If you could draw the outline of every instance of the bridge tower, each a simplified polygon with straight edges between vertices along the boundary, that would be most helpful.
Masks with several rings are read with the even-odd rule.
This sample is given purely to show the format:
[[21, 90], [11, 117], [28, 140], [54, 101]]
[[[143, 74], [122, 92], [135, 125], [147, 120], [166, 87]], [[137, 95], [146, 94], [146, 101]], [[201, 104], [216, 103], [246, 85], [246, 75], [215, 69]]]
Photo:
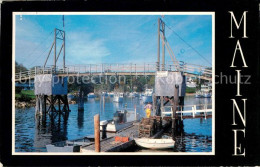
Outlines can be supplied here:
[[[69, 107], [67, 95], [68, 91], [68, 77], [61, 77], [57, 75], [58, 73], [56, 65], [61, 54], [62, 51], [63, 53], [63, 68], [65, 68], [65, 32], [66, 31], [55, 28], [54, 31], [54, 39], [53, 41], [47, 57], [44, 63], [43, 69], [44, 69], [49, 58], [53, 50], [53, 64], [52, 69], [50, 74], [37, 74], [35, 77], [35, 85], [36, 105], [36, 109], [35, 114], [38, 115], [45, 115], [48, 113], [51, 117], [53, 120], [57, 115], [61, 115], [66, 119], [68, 118], [68, 114], [70, 110]], [[61, 39], [61, 44], [60, 48], [58, 48], [58, 44], [60, 44], [60, 42], [56, 42]], [[57, 55], [57, 53], [57, 49], [59, 49], [59, 51]], [[47, 109], [47, 103], [49, 107]]]
[[[186, 87], [186, 79], [183, 73], [182, 68], [180, 64], [177, 60], [165, 36], [165, 24], [163, 20], [159, 18], [158, 21], [158, 41], [157, 64], [157, 70], [155, 76], [155, 92], [153, 98], [154, 105], [153, 106], [157, 116], [162, 116], [162, 112], [164, 112], [167, 108], [172, 111], [172, 124], [173, 134], [181, 127], [183, 127], [183, 122], [178, 119], [178, 115], [176, 115], [177, 107], [181, 108], [184, 104], [184, 99]], [[167, 68], [165, 64], [165, 46], [173, 62], [174, 70]], [[162, 57], [162, 61], [160, 54], [160, 49], [162, 49]], [[160, 44], [162, 43], [162, 48], [161, 48]]]

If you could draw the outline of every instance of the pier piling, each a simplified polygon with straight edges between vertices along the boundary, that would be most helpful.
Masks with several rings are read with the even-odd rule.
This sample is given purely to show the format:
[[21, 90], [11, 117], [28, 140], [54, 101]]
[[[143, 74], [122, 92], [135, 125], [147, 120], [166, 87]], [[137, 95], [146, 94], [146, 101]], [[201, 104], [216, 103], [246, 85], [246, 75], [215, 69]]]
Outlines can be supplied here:
[[95, 129], [94, 128], [95, 138], [95, 152], [100, 152], [100, 118], [99, 114], [98, 114], [94, 116], [94, 127]]

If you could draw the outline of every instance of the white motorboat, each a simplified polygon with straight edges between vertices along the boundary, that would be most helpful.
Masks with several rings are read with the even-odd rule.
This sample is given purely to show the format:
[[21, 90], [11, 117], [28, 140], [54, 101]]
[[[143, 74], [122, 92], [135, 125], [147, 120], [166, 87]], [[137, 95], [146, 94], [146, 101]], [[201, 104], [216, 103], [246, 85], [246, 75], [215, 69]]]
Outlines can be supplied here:
[[100, 121], [100, 130], [103, 131], [103, 125], [106, 125], [106, 131], [108, 132], [112, 132], [114, 133], [122, 129], [126, 128], [130, 126], [132, 126], [134, 121], [128, 122], [127, 123], [127, 119], [126, 117], [127, 111], [125, 110], [121, 111], [116, 111], [114, 114], [113, 120], [109, 120], [109, 121], [106, 120]]
[[151, 104], [153, 100], [152, 99], [153, 89], [146, 89], [144, 95], [143, 94], [142, 99], [143, 103], [147, 103], [151, 102]]
[[88, 96], [88, 98], [95, 98], [96, 97], [94, 93], [89, 93]]
[[129, 97], [138, 97], [139, 94], [136, 92], [131, 92], [129, 95]]
[[123, 93], [118, 93], [120, 94], [115, 94], [113, 100], [114, 102], [118, 102], [119, 103], [123, 102]]
[[164, 149], [173, 148], [175, 144], [175, 141], [172, 139], [158, 139], [142, 138], [136, 138], [134, 139], [137, 145], [145, 148], [152, 149]]
[[210, 98], [211, 96], [211, 87], [208, 85], [201, 85], [201, 90], [196, 92], [195, 98], [196, 97], [197, 98]]
[[113, 92], [109, 92], [108, 95], [109, 97], [113, 97], [114, 95], [114, 93]]
[[200, 98], [203, 97], [201, 92], [199, 91], [197, 91], [195, 96], [196, 98]]
[[205, 98], [210, 98], [211, 96], [211, 94], [209, 93], [204, 93], [203, 96]]
[[101, 95], [107, 97], [108, 95], [108, 93], [106, 92], [101, 92]]
[[46, 145], [47, 152], [79, 152], [81, 151], [81, 147], [84, 146], [92, 144], [94, 141], [94, 137], [92, 136], [90, 137], [86, 137], [78, 139], [73, 140], [65, 141], [58, 142]]

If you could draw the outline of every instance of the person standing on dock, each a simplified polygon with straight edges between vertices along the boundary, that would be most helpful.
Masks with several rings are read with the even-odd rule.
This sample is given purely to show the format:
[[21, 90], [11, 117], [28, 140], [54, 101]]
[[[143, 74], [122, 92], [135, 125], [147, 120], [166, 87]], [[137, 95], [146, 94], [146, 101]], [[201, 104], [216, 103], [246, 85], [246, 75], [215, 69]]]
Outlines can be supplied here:
[[149, 103], [144, 107], [146, 114], [147, 118], [150, 118], [152, 109], [152, 105], [151, 102], [147, 102]]

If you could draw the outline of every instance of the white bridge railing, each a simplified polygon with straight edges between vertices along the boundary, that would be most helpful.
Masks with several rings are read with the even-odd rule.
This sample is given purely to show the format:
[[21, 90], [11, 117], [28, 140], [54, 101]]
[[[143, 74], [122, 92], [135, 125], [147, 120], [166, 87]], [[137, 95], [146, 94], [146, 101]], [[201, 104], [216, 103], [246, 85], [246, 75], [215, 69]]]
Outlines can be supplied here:
[[[208, 113], [212, 113], [213, 109], [212, 111], [212, 104], [202, 104], [200, 105], [187, 105], [180, 107], [182, 106], [177, 107], [180, 109], [175, 112], [178, 114], [180, 114], [181, 118], [182, 119], [183, 119], [182, 117], [184, 114], [187, 115], [191, 114], [194, 119], [197, 113], [198, 114], [199, 112], [199, 114], [203, 113], [205, 117], [206, 120], [207, 114]], [[162, 113], [162, 116], [171, 115], [172, 115], [172, 106], [165, 106], [161, 109]], [[192, 108], [189, 110], [183, 110], [183, 108]]]
[[[121, 73], [128, 73], [131, 75], [141, 75], [139, 74], [147, 75], [145, 74], [151, 75], [151, 73], [155, 73], [157, 68], [157, 64], [155, 63], [150, 63], [136, 64], [132, 63], [128, 64], [118, 64], [114, 63], [108, 64], [104, 63], [102, 64], [97, 64], [75, 65], [67, 65], [65, 68], [57, 66], [56, 69], [52, 66], [42, 67], [35, 67], [29, 70], [15, 73], [15, 80], [17, 81], [27, 79], [31, 79], [35, 77], [35, 75], [40, 74], [50, 74], [54, 72], [55, 71], [57, 75], [58, 74], [65, 74], [69, 75], [78, 74], [98, 74]], [[200, 76], [205, 78], [209, 80], [211, 80], [212, 75], [212, 71], [210, 67], [201, 66], [193, 64], [185, 64], [178, 62], [169, 62], [171, 63], [166, 63], [165, 68], [165, 70], [170, 71], [176, 71], [176, 68], [177, 69], [186, 73]]]

